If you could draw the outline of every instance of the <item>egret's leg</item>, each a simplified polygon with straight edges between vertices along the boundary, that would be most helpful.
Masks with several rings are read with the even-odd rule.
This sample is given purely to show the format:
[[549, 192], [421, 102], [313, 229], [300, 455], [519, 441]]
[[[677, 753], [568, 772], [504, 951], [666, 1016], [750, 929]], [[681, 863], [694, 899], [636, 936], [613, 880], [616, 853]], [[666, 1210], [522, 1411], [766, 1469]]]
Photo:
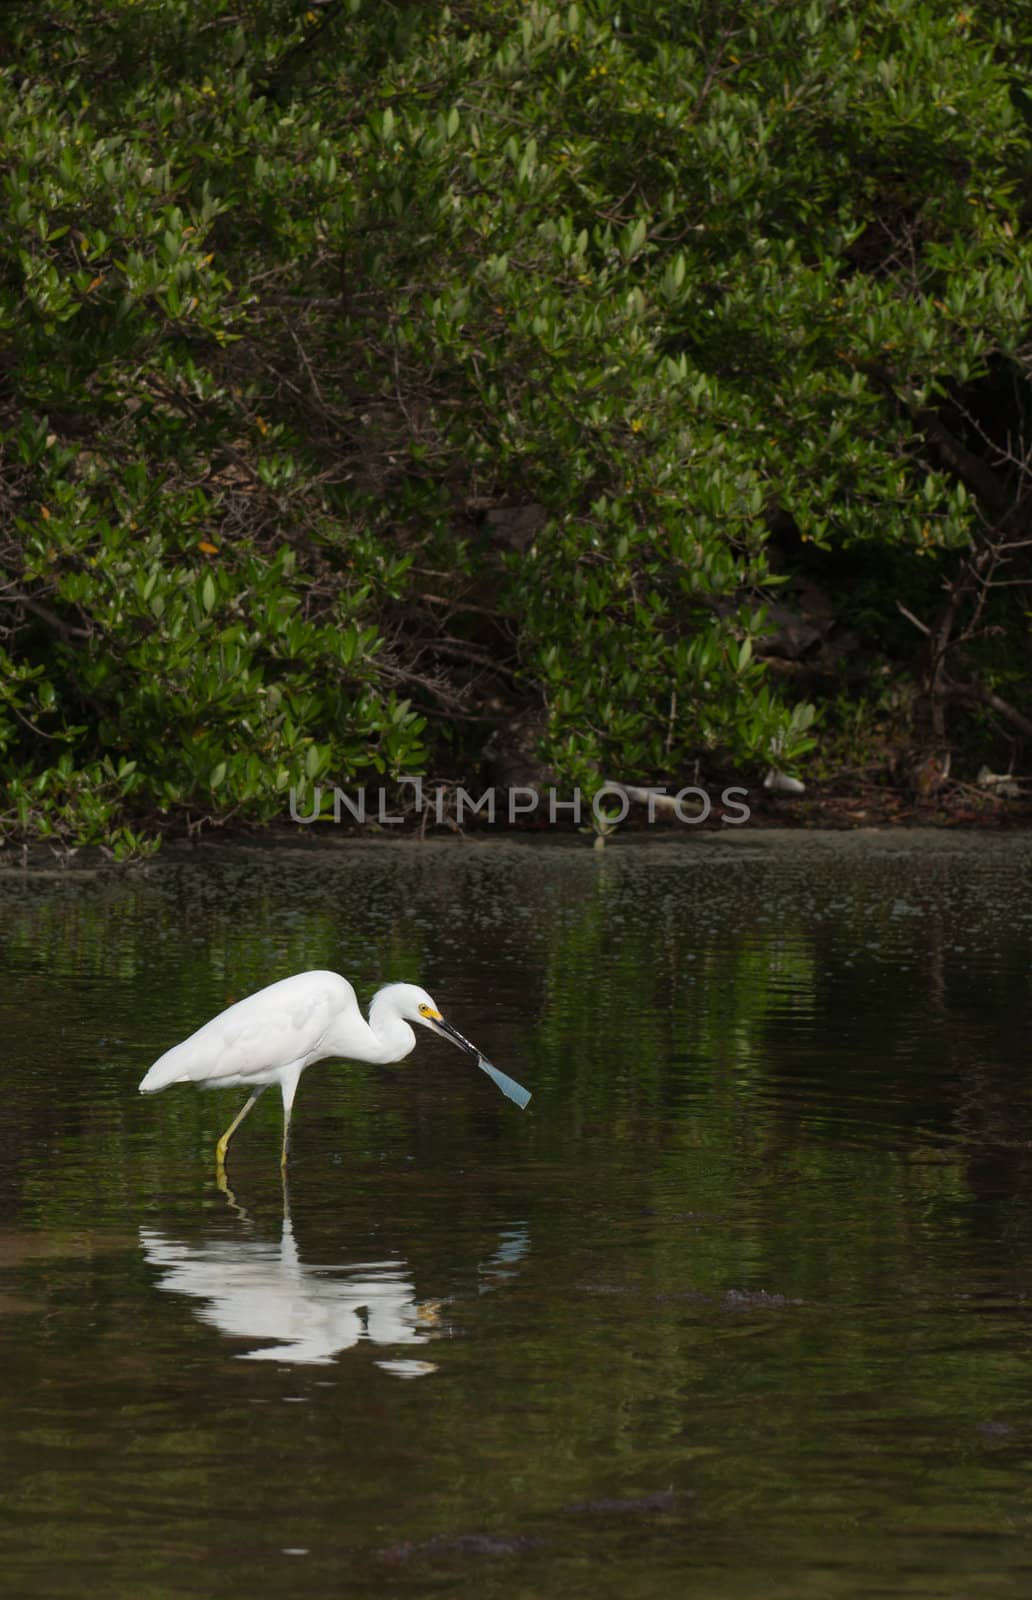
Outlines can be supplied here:
[[303, 1066], [299, 1065], [283, 1073], [281, 1080], [281, 1089], [284, 1115], [281, 1160], [281, 1171], [285, 1173], [288, 1159], [289, 1136], [293, 1102]]
[[228, 1146], [232, 1136], [251, 1110], [266, 1086], [262, 1085], [255, 1090], [219, 1140], [216, 1147], [217, 1166], [220, 1168], [224, 1166]]

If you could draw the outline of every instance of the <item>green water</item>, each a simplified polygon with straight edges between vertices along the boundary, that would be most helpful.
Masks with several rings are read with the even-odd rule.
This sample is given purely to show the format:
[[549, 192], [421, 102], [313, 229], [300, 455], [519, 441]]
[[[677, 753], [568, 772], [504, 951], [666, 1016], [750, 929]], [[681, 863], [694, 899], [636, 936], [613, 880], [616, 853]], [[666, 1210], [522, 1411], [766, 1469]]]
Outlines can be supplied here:
[[[141, 876], [0, 875], [0, 1594], [21, 1597], [381, 1596], [598, 1597], [1026, 1596], [1032, 1588], [1032, 839], [904, 836], [755, 837], [614, 844], [432, 843], [321, 852], [174, 853]], [[365, 998], [382, 979], [421, 981], [456, 1025], [535, 1095], [522, 1114], [457, 1052], [429, 1037], [400, 1068], [316, 1066], [304, 1075], [295, 1110], [288, 1215], [279, 1183], [276, 1092], [261, 1101], [231, 1151], [232, 1201], [216, 1187], [212, 1146], [244, 1096], [176, 1089], [142, 1100], [135, 1087], [149, 1061], [227, 1003], [278, 977], [314, 966], [343, 970]]]

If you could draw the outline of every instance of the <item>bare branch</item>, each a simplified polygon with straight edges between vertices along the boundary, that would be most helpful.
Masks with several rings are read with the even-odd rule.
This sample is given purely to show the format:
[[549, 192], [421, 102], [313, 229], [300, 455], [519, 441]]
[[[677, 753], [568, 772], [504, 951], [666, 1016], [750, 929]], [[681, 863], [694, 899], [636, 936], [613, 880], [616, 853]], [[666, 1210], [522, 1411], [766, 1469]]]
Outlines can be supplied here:
[[904, 617], [908, 620], [927, 637], [931, 637], [931, 631], [927, 625], [922, 622], [897, 598], [896, 603], [897, 608]]
[[947, 698], [967, 703], [982, 704], [994, 711], [1027, 737], [1032, 737], [1032, 721], [996, 693], [977, 683], [963, 684], [952, 684], [944, 685], [943, 691]]

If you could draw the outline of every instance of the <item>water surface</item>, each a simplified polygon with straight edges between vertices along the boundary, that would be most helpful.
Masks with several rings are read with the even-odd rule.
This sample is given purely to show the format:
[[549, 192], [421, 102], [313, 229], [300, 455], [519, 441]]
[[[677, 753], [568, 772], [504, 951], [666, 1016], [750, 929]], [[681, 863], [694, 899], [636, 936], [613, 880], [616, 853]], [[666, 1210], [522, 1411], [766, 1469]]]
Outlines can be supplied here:
[[[222, 1594], [541, 1597], [1026, 1596], [1032, 1582], [1032, 1097], [1031, 1086], [1032, 842], [1026, 836], [869, 835], [619, 841], [600, 854], [575, 844], [450, 841], [306, 851], [175, 851], [141, 875], [0, 876], [0, 1594], [121, 1600]], [[280, 1189], [276, 1091], [267, 1094], [232, 1145], [229, 1195], [216, 1187], [212, 1148], [243, 1096], [174, 1089], [144, 1101], [135, 1087], [149, 1061], [227, 1003], [291, 972], [326, 965], [350, 975], [363, 998], [389, 978], [423, 982], [456, 1025], [535, 1095], [523, 1114], [459, 1053], [429, 1036], [399, 1068], [316, 1066], [304, 1074], [295, 1109], [289, 1195]]]

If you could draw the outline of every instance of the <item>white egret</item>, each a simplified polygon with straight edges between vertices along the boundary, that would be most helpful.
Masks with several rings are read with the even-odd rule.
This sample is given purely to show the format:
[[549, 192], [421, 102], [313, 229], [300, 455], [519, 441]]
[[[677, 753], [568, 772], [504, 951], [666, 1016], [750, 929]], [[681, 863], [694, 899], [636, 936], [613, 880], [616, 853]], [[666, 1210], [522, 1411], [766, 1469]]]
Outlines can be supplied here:
[[252, 1094], [216, 1144], [217, 1165], [222, 1169], [230, 1140], [265, 1088], [274, 1082], [280, 1085], [284, 1116], [281, 1167], [286, 1168], [291, 1111], [301, 1073], [314, 1062], [334, 1056], [378, 1065], [399, 1062], [411, 1052], [417, 1040], [410, 1023], [419, 1023], [468, 1052], [507, 1096], [523, 1109], [531, 1097], [528, 1092], [489, 1063], [473, 1045], [446, 1020], [424, 988], [408, 983], [393, 983], [376, 992], [370, 1005], [368, 1022], [362, 1016], [352, 984], [335, 972], [315, 970], [285, 978], [234, 1004], [161, 1056], [151, 1067], [139, 1085], [141, 1093], [154, 1093], [174, 1084], [192, 1082], [204, 1088], [245, 1086]]

